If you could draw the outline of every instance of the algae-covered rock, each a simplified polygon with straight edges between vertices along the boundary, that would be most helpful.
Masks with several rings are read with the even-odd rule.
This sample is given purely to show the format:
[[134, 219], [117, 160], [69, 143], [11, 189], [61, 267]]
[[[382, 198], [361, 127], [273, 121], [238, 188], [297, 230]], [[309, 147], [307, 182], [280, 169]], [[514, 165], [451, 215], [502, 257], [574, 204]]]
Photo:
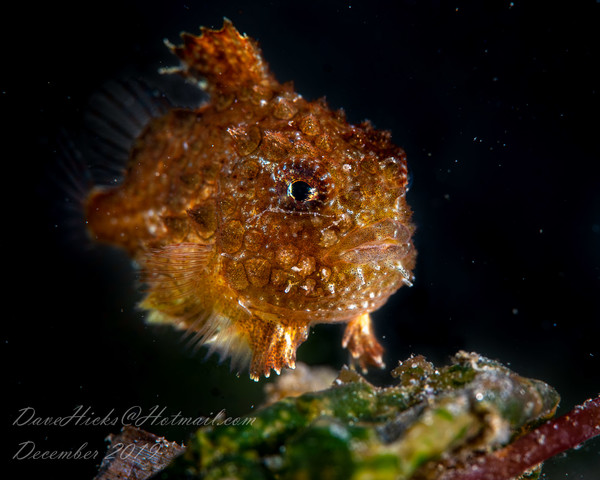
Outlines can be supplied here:
[[[412, 357], [393, 370], [395, 385], [384, 388], [374, 386], [354, 371], [344, 368], [330, 388], [279, 401], [254, 412], [254, 421], [243, 425], [213, 426], [202, 428], [192, 436], [185, 451], [158, 477], [172, 479], [194, 478], [285, 479], [434, 479], [448, 469], [461, 465], [474, 456], [502, 446], [554, 414], [559, 398], [555, 390], [541, 381], [523, 378], [498, 363], [475, 354], [460, 352], [449, 366], [437, 369], [422, 357]], [[537, 471], [527, 478], [535, 478]]]

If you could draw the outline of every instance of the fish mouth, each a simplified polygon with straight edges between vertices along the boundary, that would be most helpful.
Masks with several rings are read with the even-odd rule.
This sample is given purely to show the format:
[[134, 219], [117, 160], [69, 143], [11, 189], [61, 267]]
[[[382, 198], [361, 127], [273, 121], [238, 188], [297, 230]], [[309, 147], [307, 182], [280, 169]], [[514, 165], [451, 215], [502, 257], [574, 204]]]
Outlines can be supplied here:
[[329, 260], [355, 264], [359, 265], [374, 262], [403, 260], [413, 247], [410, 241], [411, 237], [411, 229], [394, 219], [385, 219], [367, 226], [354, 229], [344, 235], [338, 243], [331, 247], [325, 256]]

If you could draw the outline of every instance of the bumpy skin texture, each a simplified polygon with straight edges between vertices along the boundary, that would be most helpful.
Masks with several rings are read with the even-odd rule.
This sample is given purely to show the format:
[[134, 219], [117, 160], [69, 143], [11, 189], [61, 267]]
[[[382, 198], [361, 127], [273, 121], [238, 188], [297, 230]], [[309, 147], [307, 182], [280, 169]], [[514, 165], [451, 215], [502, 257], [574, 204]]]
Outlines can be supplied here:
[[416, 252], [412, 243], [411, 211], [406, 203], [407, 173], [404, 150], [391, 144], [390, 133], [376, 130], [367, 122], [350, 126], [341, 111], [331, 112], [323, 100], [309, 102], [293, 91], [292, 84], [279, 84], [270, 73], [256, 44], [226, 21], [221, 31], [203, 29], [201, 36], [182, 34], [184, 45], [170, 48], [183, 61], [179, 73], [200, 83], [210, 96], [210, 102], [195, 110], [175, 109], [151, 122], [134, 143], [123, 184], [109, 189], [96, 188], [91, 192], [86, 207], [89, 228], [96, 239], [123, 246], [141, 266], [150, 289], [142, 305], [150, 311], [150, 320], [168, 322], [195, 332], [199, 340], [232, 357], [233, 364], [250, 360], [250, 375], [254, 380], [295, 364], [296, 349], [307, 337], [311, 323], [348, 322], [343, 342], [364, 369], [369, 364], [382, 367], [382, 349], [372, 331], [369, 313], [381, 306], [403, 284], [410, 285]]

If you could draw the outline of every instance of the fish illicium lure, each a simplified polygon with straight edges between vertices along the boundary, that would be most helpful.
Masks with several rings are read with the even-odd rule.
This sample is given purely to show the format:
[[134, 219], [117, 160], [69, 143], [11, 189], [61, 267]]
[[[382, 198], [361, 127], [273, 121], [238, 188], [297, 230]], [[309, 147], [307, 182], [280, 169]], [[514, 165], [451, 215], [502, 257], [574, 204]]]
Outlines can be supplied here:
[[118, 186], [92, 188], [85, 202], [85, 214], [92, 238], [123, 247], [140, 266], [148, 290], [140, 306], [149, 311], [148, 319], [191, 331], [200, 342], [230, 358], [234, 368], [248, 367], [252, 380], [295, 366], [296, 349], [306, 339], [311, 325], [322, 323], [347, 323], [342, 343], [363, 369], [370, 365], [382, 367], [383, 348], [374, 335], [370, 315], [403, 285], [411, 285], [416, 253], [412, 240], [411, 211], [405, 200], [408, 180], [405, 152], [391, 142], [390, 132], [377, 130], [367, 121], [353, 126], [346, 121], [343, 111], [331, 111], [324, 100], [308, 101], [294, 91], [292, 83], [280, 84], [270, 72], [255, 41], [238, 31], [227, 19], [220, 30], [202, 29], [201, 35], [182, 34], [183, 45], [170, 47], [182, 65], [173, 69], [203, 89], [211, 98], [197, 109], [174, 108], [151, 120], [132, 144], [123, 180]]

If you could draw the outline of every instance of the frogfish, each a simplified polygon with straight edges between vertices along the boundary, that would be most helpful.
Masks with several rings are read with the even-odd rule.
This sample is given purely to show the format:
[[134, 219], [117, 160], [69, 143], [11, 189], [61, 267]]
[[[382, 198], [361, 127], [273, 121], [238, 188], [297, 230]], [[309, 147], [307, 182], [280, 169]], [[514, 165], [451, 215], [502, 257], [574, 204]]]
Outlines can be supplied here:
[[247, 369], [254, 381], [295, 365], [297, 347], [307, 339], [311, 326], [320, 323], [345, 323], [342, 346], [349, 350], [353, 364], [383, 367], [383, 349], [373, 331], [371, 316], [399, 287], [412, 284], [416, 253], [412, 240], [414, 229], [406, 199], [408, 176], [405, 151], [392, 143], [390, 132], [375, 129], [368, 120], [356, 125], [348, 124], [343, 110], [332, 111], [324, 99], [309, 101], [294, 91], [293, 83], [278, 83], [264, 59], [257, 43], [225, 20], [221, 30], [202, 28], [199, 36], [181, 33], [182, 45], [168, 45], [181, 64], [169, 70], [181, 74], [208, 95], [208, 100], [195, 108], [173, 108], [149, 121], [132, 143], [121, 184], [93, 187], [84, 202], [84, 212], [91, 238], [124, 248], [139, 266], [146, 289], [141, 305], [151, 322], [164, 322], [193, 333], [194, 339], [231, 360], [232, 368]]

